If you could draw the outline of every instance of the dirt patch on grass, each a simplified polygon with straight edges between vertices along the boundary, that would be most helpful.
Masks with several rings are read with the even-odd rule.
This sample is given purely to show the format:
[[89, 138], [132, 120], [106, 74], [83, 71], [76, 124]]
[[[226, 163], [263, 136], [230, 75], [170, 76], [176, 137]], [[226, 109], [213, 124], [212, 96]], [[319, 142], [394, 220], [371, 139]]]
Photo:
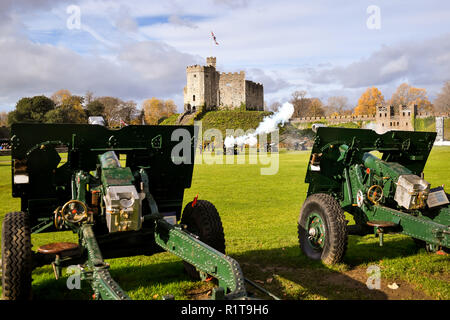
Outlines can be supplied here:
[[[434, 299], [405, 281], [396, 279], [385, 279], [381, 278], [379, 289], [369, 289], [366, 283], [371, 275], [367, 273], [367, 267], [357, 267], [353, 269], [341, 272], [325, 269], [313, 269], [281, 267], [277, 266], [269, 267], [267, 266], [263, 267], [253, 264], [247, 264], [243, 263], [243, 270], [245, 275], [283, 299], [352, 299], [385, 300], [427, 300]], [[267, 282], [267, 279], [276, 279], [273, 281]]]
[[[380, 286], [378, 290], [369, 290], [366, 283], [370, 276], [367, 272], [367, 269], [363, 267], [356, 267], [358, 268], [341, 273], [332, 273], [325, 275], [321, 283], [328, 283], [345, 288], [353, 289], [368, 294], [371, 299], [403, 300], [427, 300], [434, 299], [423, 292], [414, 288], [414, 287], [405, 281], [393, 279], [385, 279], [381, 278], [380, 282]], [[349, 279], [355, 280], [350, 282]], [[376, 284], [373, 281], [372, 284]]]
[[186, 293], [188, 300], [206, 300], [211, 298], [211, 295], [212, 289], [209, 288], [209, 286], [204, 286], [197, 288], [189, 290]]
[[206, 300], [211, 299], [212, 291], [213, 287], [217, 287], [217, 282], [214, 282], [214, 280], [210, 282], [203, 282], [199, 285], [194, 288], [187, 290], [185, 293], [188, 298], [188, 300]]

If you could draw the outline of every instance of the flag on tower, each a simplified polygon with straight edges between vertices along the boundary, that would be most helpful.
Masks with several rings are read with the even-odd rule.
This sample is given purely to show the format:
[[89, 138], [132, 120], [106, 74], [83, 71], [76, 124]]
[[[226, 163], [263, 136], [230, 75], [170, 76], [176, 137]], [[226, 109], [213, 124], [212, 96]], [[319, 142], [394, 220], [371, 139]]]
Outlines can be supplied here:
[[216, 37], [212, 31], [211, 30], [211, 34], [214, 41], [216, 45], [220, 45], [219, 44], [216, 39]]

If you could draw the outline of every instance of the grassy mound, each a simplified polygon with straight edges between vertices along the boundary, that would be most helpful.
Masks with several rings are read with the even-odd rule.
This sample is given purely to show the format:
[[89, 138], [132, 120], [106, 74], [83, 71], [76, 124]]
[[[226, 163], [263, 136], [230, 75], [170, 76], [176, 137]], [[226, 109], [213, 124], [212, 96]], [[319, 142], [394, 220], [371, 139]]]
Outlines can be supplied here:
[[158, 124], [160, 125], [176, 125], [177, 117], [178, 119], [179, 114], [174, 114], [170, 116], [165, 119]]
[[265, 117], [270, 115], [270, 112], [258, 111], [228, 111], [225, 110], [221, 111], [212, 111], [201, 114], [197, 117], [196, 121], [201, 121], [202, 125], [203, 131], [213, 128], [220, 130], [224, 136], [226, 133], [226, 129], [241, 129], [245, 131], [251, 129], [256, 129], [259, 124], [263, 119]]
[[[247, 111], [222, 110], [218, 111], [210, 111], [198, 114], [195, 121], [201, 121], [202, 125], [203, 131], [214, 128], [220, 130], [225, 135], [227, 129], [241, 129], [245, 131], [249, 129], [255, 129], [263, 119], [271, 114], [271, 112], [259, 111]], [[174, 114], [160, 123], [160, 125], [175, 125], [179, 114]]]

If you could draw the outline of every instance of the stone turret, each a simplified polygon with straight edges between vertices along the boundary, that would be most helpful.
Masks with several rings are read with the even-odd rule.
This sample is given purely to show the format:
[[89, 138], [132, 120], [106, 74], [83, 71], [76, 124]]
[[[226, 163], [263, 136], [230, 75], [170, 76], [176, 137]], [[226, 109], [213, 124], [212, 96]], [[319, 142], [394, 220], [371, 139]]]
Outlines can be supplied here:
[[207, 57], [206, 61], [206, 65], [212, 67], [216, 68], [216, 57]]

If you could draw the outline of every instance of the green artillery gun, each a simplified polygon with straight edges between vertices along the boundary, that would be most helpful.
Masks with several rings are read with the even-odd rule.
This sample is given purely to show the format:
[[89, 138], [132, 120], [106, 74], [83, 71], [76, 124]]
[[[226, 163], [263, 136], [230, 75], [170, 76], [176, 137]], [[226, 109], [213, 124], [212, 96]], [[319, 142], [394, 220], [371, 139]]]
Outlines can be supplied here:
[[[374, 232], [383, 246], [383, 234], [391, 232], [404, 234], [412, 237], [416, 243], [426, 247], [430, 251], [436, 251], [450, 247], [450, 208], [447, 194], [442, 187], [430, 189], [430, 185], [424, 178], [423, 171], [437, 133], [429, 132], [389, 131], [383, 134], [377, 134], [374, 130], [322, 127], [317, 127], [316, 133], [305, 180], [309, 185], [306, 199], [302, 207], [298, 222], [298, 235], [301, 249], [309, 258], [323, 261], [329, 264], [338, 263], [343, 259], [347, 246], [348, 234], [367, 234]], [[343, 212], [348, 212], [354, 217], [355, 225], [348, 226]], [[381, 153], [381, 158], [376, 157]]]
[[[212, 299], [246, 299], [247, 295], [242, 272], [238, 263], [225, 254], [225, 242], [222, 224], [216, 208], [208, 201], [195, 199], [187, 204], [182, 212], [184, 189], [190, 187], [193, 170], [197, 127], [191, 126], [128, 126], [118, 130], [110, 130], [100, 125], [16, 124], [11, 127], [12, 159], [12, 195], [21, 198], [21, 211], [7, 213], [3, 221], [2, 238], [2, 278], [3, 296], [7, 299], [28, 299], [31, 295], [33, 269], [48, 264], [53, 266], [56, 278], [60, 278], [63, 267], [77, 266], [81, 280], [90, 281], [96, 299], [129, 299], [127, 293], [111, 278], [108, 265], [103, 259], [140, 255], [151, 255], [158, 252], [168, 251], [183, 259], [187, 273], [195, 279], [212, 277], [218, 280], [218, 286], [213, 290]], [[61, 230], [71, 230], [79, 236], [79, 243], [49, 243], [32, 252], [31, 235], [42, 232], [57, 232]], [[60, 147], [66, 147], [67, 162], [61, 164]], [[125, 166], [118, 160], [125, 157]]]

